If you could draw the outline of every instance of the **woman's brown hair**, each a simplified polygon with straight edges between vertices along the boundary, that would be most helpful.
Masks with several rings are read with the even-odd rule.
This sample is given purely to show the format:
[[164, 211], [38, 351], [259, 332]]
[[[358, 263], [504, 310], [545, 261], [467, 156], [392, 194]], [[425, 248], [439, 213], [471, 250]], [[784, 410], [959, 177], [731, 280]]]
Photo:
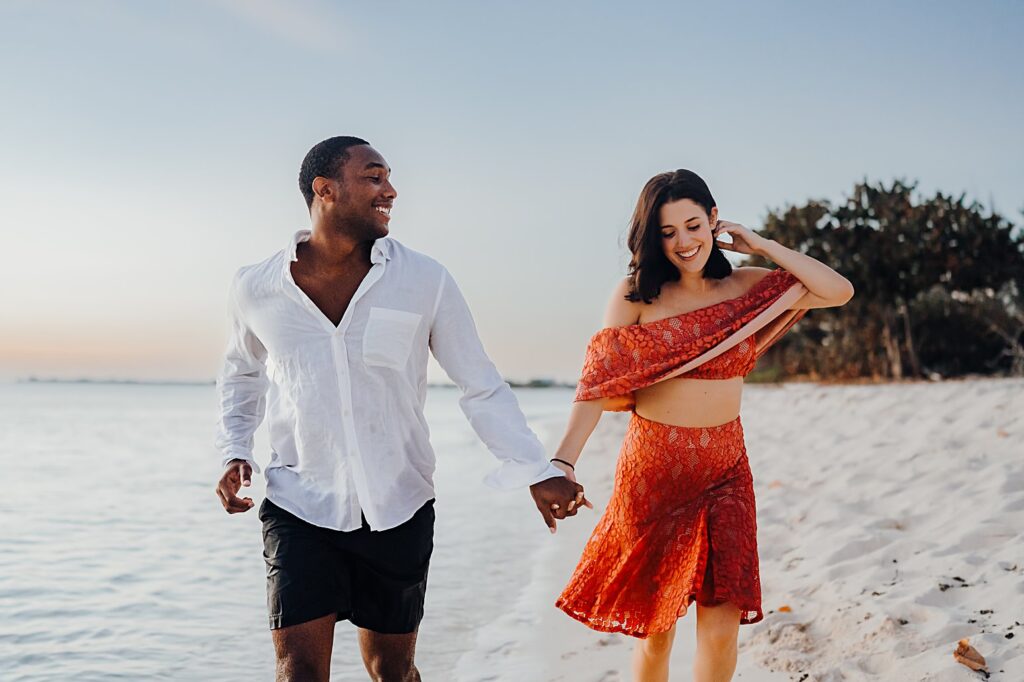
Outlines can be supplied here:
[[[690, 170], [680, 169], [673, 172], [666, 172], [655, 176], [646, 183], [639, 197], [631, 222], [628, 238], [628, 246], [632, 254], [628, 272], [629, 292], [626, 297], [628, 301], [650, 303], [660, 295], [662, 287], [666, 282], [680, 280], [680, 272], [664, 255], [659, 212], [664, 204], [688, 198], [702, 207], [709, 216], [716, 204], [704, 180]], [[703, 271], [704, 278], [722, 279], [732, 273], [732, 265], [715, 242]]]

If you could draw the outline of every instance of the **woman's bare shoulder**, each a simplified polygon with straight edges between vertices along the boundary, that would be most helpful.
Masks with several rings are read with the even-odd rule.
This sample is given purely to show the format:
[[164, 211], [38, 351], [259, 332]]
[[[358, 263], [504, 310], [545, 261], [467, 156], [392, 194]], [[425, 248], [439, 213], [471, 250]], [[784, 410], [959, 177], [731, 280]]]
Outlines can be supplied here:
[[752, 266], [744, 266], [734, 268], [731, 276], [737, 277], [738, 289], [744, 292], [748, 291], [759, 283], [773, 271], [767, 268]]
[[624, 278], [613, 290], [607, 306], [603, 323], [603, 327], [622, 327], [636, 324], [639, 320], [642, 303], [631, 301], [627, 299], [631, 289], [629, 278]]

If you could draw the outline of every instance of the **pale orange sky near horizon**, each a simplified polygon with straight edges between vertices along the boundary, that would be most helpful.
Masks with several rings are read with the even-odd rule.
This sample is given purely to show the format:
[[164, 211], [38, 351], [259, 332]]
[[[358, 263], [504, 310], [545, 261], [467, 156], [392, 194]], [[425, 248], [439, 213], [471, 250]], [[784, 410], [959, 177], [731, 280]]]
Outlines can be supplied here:
[[587, 338], [598, 328], [608, 293], [626, 269], [625, 228], [638, 192], [651, 174], [685, 166], [706, 178], [725, 218], [757, 228], [768, 210], [814, 198], [839, 200], [860, 180], [919, 179], [921, 192], [967, 193], [1019, 224], [1024, 203], [1024, 133], [1016, 117], [1024, 107], [1023, 5], [904, 3], [863, 8], [800, 3], [680, 6], [673, 2], [635, 7], [524, 2], [514, 6], [437, 3], [346, 7], [320, 0], [192, 1], [152, 5], [47, 1], [0, 6], [0, 146], [0, 226], [6, 258], [0, 273], [0, 381], [29, 377], [209, 380], [215, 376], [226, 337], [226, 292], [234, 270], [277, 252], [309, 219], [295, 183], [299, 164], [311, 144], [334, 134], [356, 134], [369, 140], [389, 160], [398, 194], [391, 227], [395, 238], [444, 262], [467, 296], [486, 347], [506, 378], [575, 380]]

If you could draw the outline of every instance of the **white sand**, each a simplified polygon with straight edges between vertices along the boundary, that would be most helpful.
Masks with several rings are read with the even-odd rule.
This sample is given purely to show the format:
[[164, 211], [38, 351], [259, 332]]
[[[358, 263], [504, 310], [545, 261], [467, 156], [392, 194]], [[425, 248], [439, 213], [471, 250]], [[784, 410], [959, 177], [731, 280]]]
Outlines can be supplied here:
[[[1024, 380], [973, 380], [956, 382], [861, 386], [747, 386], [742, 414], [757, 494], [764, 621], [740, 629], [740, 663], [734, 679], [746, 682], [870, 680], [943, 681], [983, 679], [952, 659], [957, 640], [966, 636], [988, 660], [993, 680], [1024, 681], [1024, 610]], [[631, 638], [591, 631], [553, 607], [610, 492], [616, 455], [626, 423], [625, 415], [606, 415], [584, 454], [577, 473], [599, 509], [565, 523], [536, 560], [532, 582], [511, 611], [479, 632], [475, 648], [458, 662], [457, 679], [467, 682], [479, 680], [605, 682], [630, 680]], [[695, 608], [680, 622], [672, 662], [672, 680], [691, 680]], [[548, 443], [556, 443], [562, 425], [554, 425]]]

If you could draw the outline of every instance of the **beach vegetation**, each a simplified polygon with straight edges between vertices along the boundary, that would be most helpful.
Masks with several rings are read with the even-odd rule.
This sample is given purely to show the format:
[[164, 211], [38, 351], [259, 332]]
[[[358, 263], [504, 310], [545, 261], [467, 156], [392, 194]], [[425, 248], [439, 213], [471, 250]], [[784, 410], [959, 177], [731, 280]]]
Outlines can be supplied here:
[[[852, 282], [857, 295], [845, 306], [811, 311], [768, 355], [764, 362], [785, 376], [805, 376], [824, 380], [945, 378], [969, 375], [1024, 375], [1024, 231], [996, 211], [966, 197], [938, 192], [928, 197], [917, 191], [917, 183], [898, 180], [888, 183], [863, 180], [839, 203], [820, 199], [769, 211], [760, 234], [829, 264]], [[763, 258], [753, 257], [748, 264], [771, 267]]]

